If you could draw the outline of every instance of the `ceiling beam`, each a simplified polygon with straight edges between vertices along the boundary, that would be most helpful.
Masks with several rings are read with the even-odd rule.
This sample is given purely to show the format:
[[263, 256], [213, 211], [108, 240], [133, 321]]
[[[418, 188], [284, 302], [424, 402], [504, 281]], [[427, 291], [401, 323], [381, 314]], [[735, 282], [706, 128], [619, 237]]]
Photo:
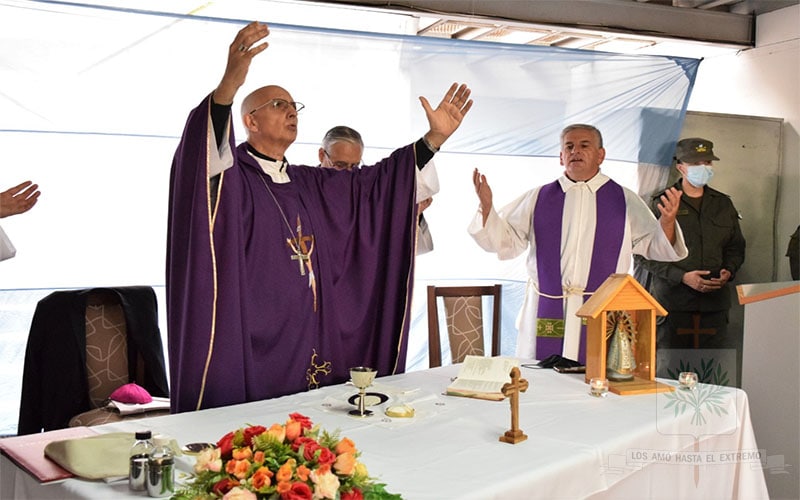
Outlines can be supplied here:
[[528, 24], [549, 25], [615, 33], [625, 33], [653, 37], [700, 41], [745, 48], [754, 46], [754, 16], [690, 8], [678, 8], [639, 1], [621, 0], [443, 0], [316, 0], [315, 3], [332, 3], [384, 9], [418, 15], [435, 16], [439, 15], [508, 20]]

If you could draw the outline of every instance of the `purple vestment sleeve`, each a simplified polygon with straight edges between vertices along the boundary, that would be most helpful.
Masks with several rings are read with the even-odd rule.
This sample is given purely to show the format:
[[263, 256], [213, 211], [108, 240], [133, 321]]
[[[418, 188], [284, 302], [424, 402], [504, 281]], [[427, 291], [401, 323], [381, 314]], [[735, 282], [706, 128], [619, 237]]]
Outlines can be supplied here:
[[[191, 116], [174, 161], [171, 181], [167, 279], [169, 342], [173, 411], [186, 411], [275, 397], [348, 380], [351, 365], [372, 365], [381, 376], [404, 371], [415, 243], [415, 166], [413, 146], [403, 147], [375, 166], [351, 172], [299, 166], [288, 166], [289, 184], [276, 184], [263, 173], [243, 143], [234, 149], [233, 133], [230, 139], [236, 163], [221, 174], [217, 206], [210, 224], [207, 172], [207, 99]], [[297, 238], [298, 225], [311, 259], [301, 275], [299, 261], [287, 242]]]

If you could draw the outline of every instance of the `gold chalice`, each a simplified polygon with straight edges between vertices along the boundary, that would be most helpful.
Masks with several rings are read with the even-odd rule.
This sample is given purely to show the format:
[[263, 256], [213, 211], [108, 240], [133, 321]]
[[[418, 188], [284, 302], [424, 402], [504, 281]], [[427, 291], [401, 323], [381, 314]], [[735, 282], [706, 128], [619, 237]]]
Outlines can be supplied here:
[[372, 415], [372, 411], [365, 408], [365, 404], [366, 388], [370, 386], [376, 377], [377, 371], [374, 369], [369, 367], [359, 366], [350, 369], [350, 374], [353, 385], [359, 389], [358, 408], [348, 412], [351, 415], [363, 417]]

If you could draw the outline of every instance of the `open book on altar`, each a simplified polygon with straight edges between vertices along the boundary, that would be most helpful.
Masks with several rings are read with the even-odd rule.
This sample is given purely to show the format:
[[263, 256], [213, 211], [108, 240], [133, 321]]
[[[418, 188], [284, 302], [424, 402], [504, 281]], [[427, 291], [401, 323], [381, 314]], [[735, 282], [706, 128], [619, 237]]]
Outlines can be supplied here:
[[457, 377], [453, 383], [447, 387], [446, 394], [474, 398], [498, 401], [505, 399], [502, 390], [503, 385], [511, 382], [510, 372], [512, 368], [519, 365], [519, 361], [513, 358], [472, 356], [468, 354], [463, 361]]

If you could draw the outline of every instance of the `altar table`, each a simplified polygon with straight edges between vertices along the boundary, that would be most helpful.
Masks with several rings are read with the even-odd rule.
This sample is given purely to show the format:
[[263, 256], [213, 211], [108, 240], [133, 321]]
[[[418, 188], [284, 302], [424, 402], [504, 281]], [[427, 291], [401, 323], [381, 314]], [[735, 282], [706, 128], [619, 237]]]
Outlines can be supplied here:
[[[442, 394], [459, 369], [459, 364], [376, 379], [369, 391], [390, 396], [386, 403], [371, 407], [376, 414], [365, 418], [347, 415], [352, 406], [347, 400], [358, 391], [348, 383], [275, 399], [195, 412], [96, 426], [99, 432], [148, 430], [175, 438], [179, 443], [214, 442], [230, 431], [248, 424], [268, 426], [285, 422], [289, 413], [300, 412], [327, 430], [337, 430], [354, 441], [371, 476], [386, 484], [389, 491], [402, 494], [405, 499], [633, 499], [768, 499], [763, 469], [764, 453], [757, 448], [750, 419], [747, 395], [740, 389], [699, 384], [695, 390], [631, 396], [591, 397], [582, 374], [560, 374], [548, 369], [520, 368], [531, 387], [519, 397], [519, 428], [529, 437], [516, 445], [498, 441], [511, 426], [509, 402], [480, 400]], [[128, 491], [126, 481], [108, 483], [71, 479], [55, 484], [41, 485], [5, 457], [0, 458], [0, 499], [148, 498]], [[387, 418], [383, 412], [388, 405], [406, 402], [417, 410], [414, 418]], [[178, 459], [178, 467], [188, 473], [195, 460], [187, 456]]]

